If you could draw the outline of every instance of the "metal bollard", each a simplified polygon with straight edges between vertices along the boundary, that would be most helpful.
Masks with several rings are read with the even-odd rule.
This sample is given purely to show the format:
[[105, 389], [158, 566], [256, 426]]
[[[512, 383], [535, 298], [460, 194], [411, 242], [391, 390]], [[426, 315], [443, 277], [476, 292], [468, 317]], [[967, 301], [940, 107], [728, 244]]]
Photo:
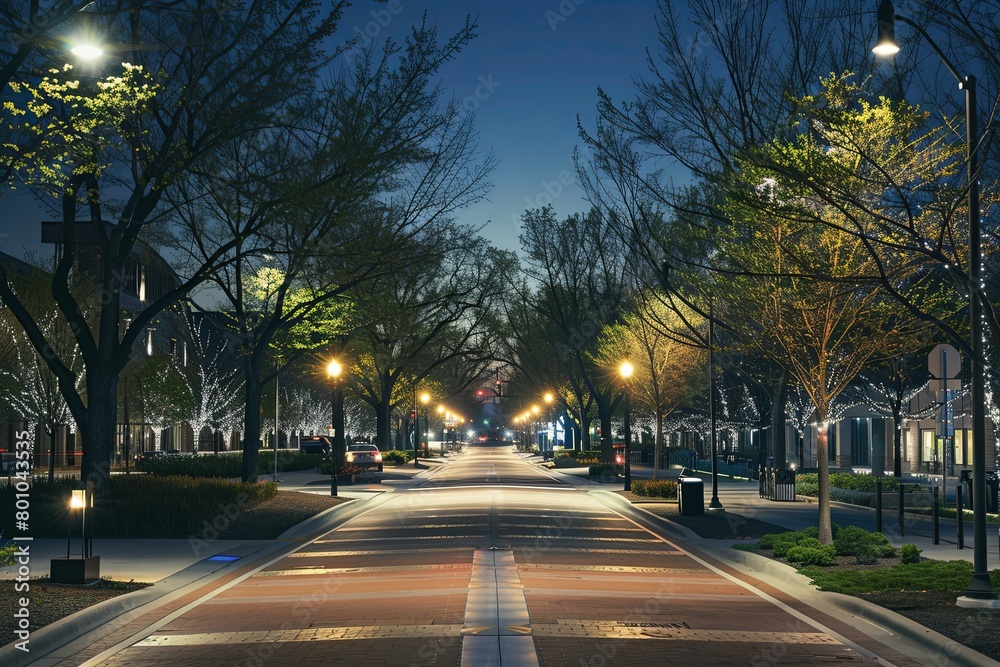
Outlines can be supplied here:
[[904, 486], [901, 481], [898, 486], [898, 518], [899, 536], [905, 536], [904, 508]]
[[883, 532], [882, 496], [882, 483], [881, 479], [876, 479], [876, 495], [875, 499], [876, 503], [876, 532]]
[[939, 544], [939, 487], [935, 486], [933, 489], [933, 505], [932, 509], [933, 515], [933, 544]]
[[964, 520], [963, 497], [962, 485], [958, 485], [956, 488], [956, 509], [957, 543], [957, 549], [964, 549]]

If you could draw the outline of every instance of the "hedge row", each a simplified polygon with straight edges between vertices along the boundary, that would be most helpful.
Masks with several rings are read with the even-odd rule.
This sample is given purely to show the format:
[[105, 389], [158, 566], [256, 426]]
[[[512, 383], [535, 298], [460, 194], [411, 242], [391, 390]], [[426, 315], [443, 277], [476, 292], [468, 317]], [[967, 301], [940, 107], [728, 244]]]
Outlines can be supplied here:
[[[116, 475], [110, 478], [98, 497], [92, 510], [88, 510], [87, 521], [94, 529], [94, 537], [170, 537], [185, 538], [204, 534], [206, 527], [227, 525], [244, 511], [274, 497], [278, 488], [272, 483], [245, 483], [214, 479], [199, 479], [182, 476]], [[43, 475], [33, 478], [30, 490], [32, 535], [39, 537], [66, 537], [68, 527], [78, 536], [80, 528], [79, 512], [70, 515], [68, 500], [76, 481], [62, 480], [49, 484]], [[13, 486], [0, 487], [0, 506], [14, 506], [15, 490]], [[7, 512], [0, 519], [3, 534], [13, 534], [14, 512]]]

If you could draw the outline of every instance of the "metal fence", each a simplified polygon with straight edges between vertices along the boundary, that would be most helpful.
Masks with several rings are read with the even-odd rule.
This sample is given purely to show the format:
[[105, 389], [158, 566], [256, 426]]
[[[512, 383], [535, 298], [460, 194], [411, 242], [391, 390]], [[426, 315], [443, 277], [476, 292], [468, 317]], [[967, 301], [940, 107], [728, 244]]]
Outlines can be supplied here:
[[796, 501], [795, 471], [791, 469], [761, 468], [759, 479], [760, 498], [776, 501]]

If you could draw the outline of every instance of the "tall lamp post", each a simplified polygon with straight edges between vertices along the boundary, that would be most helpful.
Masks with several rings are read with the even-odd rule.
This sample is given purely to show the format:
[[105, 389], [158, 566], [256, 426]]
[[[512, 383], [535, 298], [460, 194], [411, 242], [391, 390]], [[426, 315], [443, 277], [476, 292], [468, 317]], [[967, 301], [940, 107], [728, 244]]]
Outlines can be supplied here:
[[961, 607], [999, 606], [997, 593], [990, 581], [987, 559], [986, 493], [985, 392], [982, 329], [980, 200], [978, 177], [978, 135], [976, 109], [976, 80], [974, 76], [961, 76], [944, 53], [921, 26], [906, 18], [896, 14], [891, 0], [882, 0], [877, 13], [877, 42], [871, 51], [878, 56], [891, 57], [901, 50], [895, 40], [895, 21], [899, 20], [916, 30], [926, 41], [958, 83], [959, 89], [965, 91], [968, 195], [970, 328], [971, 413], [973, 449], [973, 501], [974, 571], [972, 579], [964, 595], [955, 603]]
[[552, 423], [553, 437], [552, 439], [548, 439], [547, 428], [546, 426], [547, 442], [547, 455], [545, 458], [551, 457], [553, 451], [552, 440], [554, 440], [556, 431], [555, 427], [553, 411], [554, 395], [551, 391], [544, 394], [543, 399], [548, 407], [547, 414], [546, 416], [549, 422]]
[[[715, 397], [714, 346], [714, 307], [712, 293], [708, 294], [708, 310], [707, 317], [709, 330], [706, 345], [708, 349], [709, 401], [712, 495], [708, 509], [721, 513], [724, 509], [718, 495], [718, 460], [717, 421]], [[664, 288], [668, 288], [669, 282], [670, 264], [664, 260], [661, 267], [661, 275]], [[685, 299], [680, 297], [683, 303], [704, 316], [704, 311], [698, 309]]]
[[540, 440], [539, 427], [539, 418], [540, 410], [538, 405], [533, 405], [531, 409], [532, 419], [532, 429], [535, 441], [543, 455], [543, 460], [547, 460], [545, 449]]
[[343, 368], [337, 360], [331, 360], [327, 366], [327, 373], [333, 382], [332, 389], [332, 417], [331, 421], [332, 427], [331, 450], [331, 496], [335, 497], [338, 495], [337, 478], [340, 467], [340, 454], [344, 440], [344, 423], [343, 398], [340, 378]]
[[624, 438], [623, 457], [624, 479], [624, 491], [631, 491], [630, 461], [631, 428], [630, 401], [630, 394], [628, 382], [634, 372], [634, 368], [630, 362], [626, 361], [620, 365], [619, 373], [623, 383], [624, 407]]
[[[414, 461], [414, 468], [419, 467], [418, 462], [418, 452], [421, 441], [420, 415], [415, 405], [415, 415], [416, 419], [415, 432]], [[424, 406], [424, 412], [425, 420], [429, 422], [428, 405], [431, 399], [430, 393], [424, 392], [420, 397], [420, 401]], [[425, 448], [425, 455], [427, 454], [427, 450]]]

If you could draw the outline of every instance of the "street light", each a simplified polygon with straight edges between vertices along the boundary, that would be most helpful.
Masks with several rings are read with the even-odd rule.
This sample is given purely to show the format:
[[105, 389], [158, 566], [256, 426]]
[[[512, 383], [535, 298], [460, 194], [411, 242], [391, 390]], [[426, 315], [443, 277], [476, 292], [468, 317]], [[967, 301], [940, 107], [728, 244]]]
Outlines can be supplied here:
[[[552, 412], [552, 408], [554, 400], [554, 396], [552, 392], [546, 392], [543, 398], [545, 402], [549, 407], [547, 415], [548, 419], [553, 423], [553, 437], [555, 434], [555, 430], [554, 417]], [[546, 456], [543, 458], [547, 459], [552, 453], [552, 443], [550, 439], [547, 443]], [[547, 439], [548, 441], [548, 435], [546, 431]]]
[[540, 412], [538, 405], [536, 404], [531, 407], [532, 432], [535, 440], [535, 444], [539, 447], [543, 455], [543, 460], [546, 460], [545, 450], [540, 441], [539, 430], [539, 424], [538, 419]]
[[624, 407], [624, 441], [623, 456], [624, 478], [624, 491], [631, 491], [630, 460], [630, 446], [631, 436], [630, 413], [630, 394], [628, 385], [628, 381], [632, 376], [634, 372], [634, 368], [630, 362], [626, 361], [620, 365], [619, 373], [623, 381]]
[[[415, 415], [416, 419], [414, 447], [414, 468], [418, 467], [418, 457], [419, 443], [421, 442], [420, 423], [420, 417], [415, 405]], [[425, 416], [429, 421], [428, 407], [431, 397], [429, 393], [425, 392], [420, 397], [420, 401], [424, 406], [424, 412]], [[425, 455], [429, 455], [426, 449], [425, 450]]]
[[[725, 511], [718, 495], [718, 463], [717, 420], [715, 398], [714, 344], [714, 306], [712, 293], [708, 292], [708, 312], [707, 317], [709, 331], [707, 341], [708, 355], [710, 440], [711, 458], [712, 496], [708, 509], [720, 512]], [[664, 261], [661, 268], [661, 273], [664, 287], [668, 287], [669, 275], [671, 267], [669, 263]], [[693, 309], [701, 315], [705, 315], [704, 311], [695, 308], [686, 300], [681, 297], [682, 302]], [[657, 463], [654, 460], [654, 468]]]
[[97, 10], [96, 3], [92, 2], [81, 9], [76, 16], [76, 21], [78, 25], [70, 52], [79, 59], [86, 61], [93, 61], [103, 56], [104, 52], [99, 35], [97, 23], [99, 16]]
[[986, 462], [985, 391], [982, 332], [981, 269], [981, 241], [978, 172], [978, 137], [976, 107], [976, 79], [972, 76], [961, 76], [940, 48], [918, 24], [895, 13], [892, 0], [882, 0], [877, 13], [877, 42], [872, 52], [877, 55], [889, 57], [900, 51], [894, 33], [895, 20], [899, 20], [915, 29], [926, 41], [965, 92], [968, 195], [970, 326], [971, 417], [972, 423], [973, 457], [974, 573], [968, 588], [956, 604], [962, 607], [997, 606], [998, 595], [991, 583], [988, 570], [986, 536]]
[[335, 497], [338, 495], [337, 478], [339, 471], [341, 444], [343, 440], [344, 420], [342, 390], [340, 384], [340, 378], [343, 368], [337, 360], [331, 360], [327, 366], [327, 374], [333, 382], [332, 391], [332, 416], [331, 423], [332, 427], [331, 450], [331, 496]]

